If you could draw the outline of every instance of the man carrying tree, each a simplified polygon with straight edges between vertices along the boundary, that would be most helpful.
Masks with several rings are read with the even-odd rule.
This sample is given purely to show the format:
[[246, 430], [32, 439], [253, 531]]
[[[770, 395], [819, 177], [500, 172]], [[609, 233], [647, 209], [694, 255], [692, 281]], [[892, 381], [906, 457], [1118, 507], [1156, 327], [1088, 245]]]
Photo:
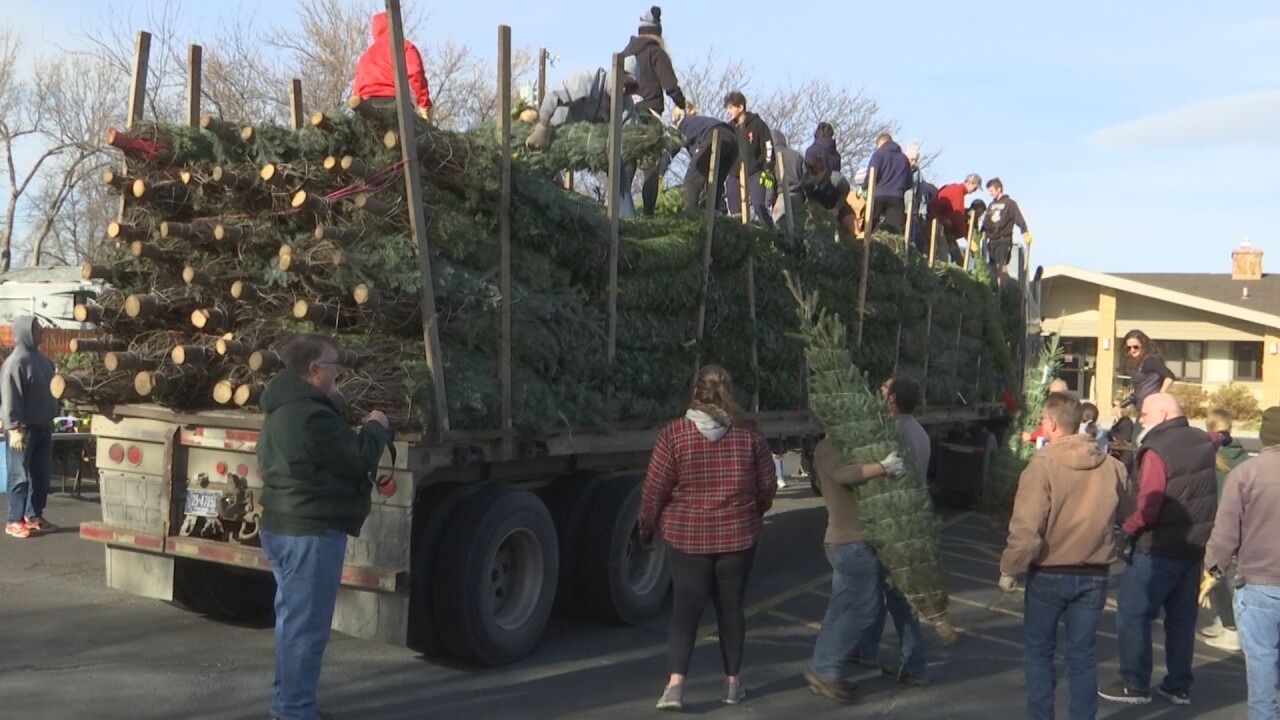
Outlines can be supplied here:
[[[385, 12], [377, 12], [371, 18], [372, 43], [359, 58], [355, 67], [352, 89], [353, 94], [376, 105], [391, 105], [395, 99], [395, 68], [391, 51], [387, 16]], [[419, 51], [409, 40], [404, 39], [404, 49], [409, 85], [413, 93], [418, 115], [427, 120], [432, 106], [428, 83]]]
[[[772, 215], [766, 204], [766, 188], [773, 186], [774, 149], [771, 130], [759, 116], [747, 110], [747, 101], [743, 93], [735, 90], [726, 95], [724, 105], [728, 118], [735, 127], [738, 141], [738, 162], [731, 169], [727, 184], [730, 213], [739, 216], [745, 212], [753, 213], [757, 221], [768, 227], [772, 227]], [[748, 209], [742, 207], [743, 176], [746, 182], [745, 187]]]
[[684, 113], [672, 113], [679, 116], [677, 126], [684, 138], [691, 159], [683, 183], [684, 204], [687, 211], [707, 207], [702, 201], [702, 192], [707, 191], [710, 177], [713, 140], [719, 144], [714, 144], [717, 162], [717, 176], [707, 198], [719, 212], [723, 209], [725, 182], [737, 159], [738, 146], [734, 128], [727, 123], [714, 117], [697, 115], [692, 110]]
[[998, 278], [1007, 278], [1007, 266], [1011, 259], [1013, 230], [1015, 225], [1021, 230], [1025, 245], [1029, 249], [1033, 239], [1018, 205], [1012, 198], [1004, 194], [1003, 182], [998, 178], [992, 178], [986, 185], [992, 200], [981, 226], [981, 231], [987, 238], [988, 256]]
[[968, 228], [965, 213], [967, 195], [977, 191], [983, 181], [977, 173], [969, 173], [963, 182], [943, 185], [929, 201], [927, 207], [927, 217], [930, 222], [937, 220], [941, 238], [934, 238], [933, 242], [944, 241], [950, 258], [959, 263], [963, 258], [963, 250], [956, 245], [955, 240], [967, 237]]
[[1106, 599], [1110, 564], [1116, 555], [1113, 527], [1120, 499], [1128, 495], [1129, 485], [1123, 464], [1103, 453], [1093, 439], [1078, 433], [1081, 422], [1081, 404], [1064, 392], [1050, 392], [1039, 415], [1041, 431], [1050, 442], [1032, 458], [1020, 476], [1005, 549], [1001, 557], [999, 587], [1008, 593], [1015, 589], [1017, 575], [1026, 572], [1024, 620], [1024, 667], [1027, 689], [1028, 719], [1043, 720], [1054, 718], [1055, 672], [1053, 662], [1059, 621], [1065, 619], [1065, 653], [1069, 683], [1068, 716], [1073, 720], [1093, 720], [1097, 711], [1097, 664], [1095, 652], [1096, 633]]

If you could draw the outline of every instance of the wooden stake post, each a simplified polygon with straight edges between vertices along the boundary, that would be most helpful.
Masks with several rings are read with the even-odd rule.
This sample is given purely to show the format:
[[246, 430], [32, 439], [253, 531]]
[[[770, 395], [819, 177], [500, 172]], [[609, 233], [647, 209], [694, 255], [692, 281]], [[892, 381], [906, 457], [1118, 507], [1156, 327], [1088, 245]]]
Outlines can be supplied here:
[[611, 63], [610, 112], [610, 128], [608, 144], [609, 154], [607, 189], [607, 198], [610, 229], [608, 256], [608, 274], [607, 307], [608, 318], [606, 359], [608, 366], [612, 368], [616, 350], [617, 318], [617, 292], [620, 232], [620, 213], [619, 198], [622, 179], [622, 127], [624, 103], [622, 78], [623, 72], [623, 56], [614, 52]]
[[695, 363], [695, 374], [701, 367], [702, 361], [701, 342], [704, 336], [706, 304], [712, 255], [712, 248], [715, 219], [718, 210], [716, 201], [718, 172], [721, 159], [718, 152], [720, 129], [715, 127], [712, 131], [709, 164], [709, 174], [707, 186], [706, 232], [703, 248], [697, 318], [695, 336], [699, 346]]
[[500, 200], [498, 210], [498, 221], [501, 309], [501, 344], [499, 360], [499, 371], [502, 391], [501, 420], [504, 454], [510, 457], [512, 439], [509, 432], [512, 427], [512, 372], [511, 359], [512, 347], [511, 208], [512, 186], [511, 113], [511, 28], [502, 24], [498, 29], [498, 127], [500, 147]]
[[[752, 412], [759, 412], [759, 381], [758, 348], [756, 336], [756, 316], [754, 274], [754, 253], [750, 252], [748, 256], [745, 270], [747, 287], [748, 303], [748, 317], [752, 332], [750, 351], [750, 356], [754, 388], [752, 402]], [[750, 209], [748, 202], [747, 176], [745, 170], [745, 160], [739, 165], [739, 173], [741, 221], [743, 225], [749, 224]]]
[[937, 219], [933, 219], [930, 223], [928, 257], [928, 264], [931, 269], [934, 266], [935, 258], [938, 223]]
[[202, 46], [194, 44], [188, 46], [188, 77], [186, 91], [187, 121], [188, 127], [199, 128], [202, 87]]
[[875, 223], [874, 201], [875, 181], [875, 168], [871, 167], [868, 172], [867, 217], [862, 256], [862, 262], [858, 296], [858, 315], [856, 341], [856, 347], [860, 348], [862, 344], [866, 310], [866, 298], [869, 275], [870, 251]]
[[546, 87], [548, 56], [548, 50], [543, 46], [539, 51], [538, 77], [536, 95], [536, 104], [539, 111], [546, 96]]
[[913, 221], [915, 213], [913, 207], [916, 201], [915, 190], [913, 187], [912, 196], [912, 202], [907, 207], [906, 219], [904, 231], [904, 253], [909, 254], [911, 242], [911, 232], [913, 228]]
[[790, 247], [795, 248], [795, 223], [793, 215], [793, 206], [791, 194], [788, 189], [786, 167], [782, 154], [778, 152], [776, 156], [777, 173], [776, 171], [778, 193], [782, 199], [785, 222], [784, 221], [784, 230]]
[[410, 229], [417, 242], [417, 255], [420, 278], [420, 301], [426, 362], [432, 376], [434, 405], [438, 432], [447, 433], [450, 427], [435, 305], [435, 297], [426, 229], [427, 225], [414, 124], [414, 101], [408, 81], [400, 0], [385, 0], [394, 67], [399, 136], [407, 140], [401, 143]]
[[[966, 272], [970, 272], [970, 262], [974, 240], [973, 236], [975, 219], [971, 214], [969, 218], [966, 237], [966, 242], [964, 252], [964, 263], [963, 268]], [[980, 254], [978, 260], [981, 261]]]
[[298, 78], [292, 78], [290, 84], [289, 102], [291, 125], [292, 129], [297, 130], [302, 129], [306, 120], [305, 116], [302, 89], [302, 81]]
[[[143, 116], [146, 95], [151, 37], [150, 32], [138, 31], [135, 40], [135, 50], [126, 117], [126, 130], [130, 130]], [[117, 222], [123, 223], [125, 218], [125, 203], [129, 193], [121, 193], [117, 208]], [[129, 177], [127, 160], [122, 158], [121, 163], [122, 176]]]

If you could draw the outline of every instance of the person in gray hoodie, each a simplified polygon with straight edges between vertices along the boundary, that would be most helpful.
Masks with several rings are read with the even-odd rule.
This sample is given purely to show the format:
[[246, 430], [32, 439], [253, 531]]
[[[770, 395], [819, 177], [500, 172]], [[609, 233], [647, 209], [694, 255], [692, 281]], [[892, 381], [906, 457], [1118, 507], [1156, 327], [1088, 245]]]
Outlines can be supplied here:
[[52, 464], [52, 419], [58, 415], [58, 405], [49, 388], [55, 370], [52, 361], [39, 350], [41, 327], [35, 316], [21, 316], [13, 322], [15, 348], [0, 368], [0, 413], [6, 434], [8, 474], [7, 479], [8, 505], [6, 534], [20, 538], [29, 537], [32, 532], [50, 532], [57, 528], [42, 517], [49, 489]]

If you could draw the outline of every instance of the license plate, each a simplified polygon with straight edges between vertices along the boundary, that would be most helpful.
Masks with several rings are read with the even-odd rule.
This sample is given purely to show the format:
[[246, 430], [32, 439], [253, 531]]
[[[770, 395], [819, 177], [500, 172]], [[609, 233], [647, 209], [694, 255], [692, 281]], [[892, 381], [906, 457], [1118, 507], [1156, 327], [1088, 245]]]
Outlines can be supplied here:
[[222, 491], [189, 489], [186, 493], [184, 514], [204, 517], [217, 517], [219, 502], [223, 495]]

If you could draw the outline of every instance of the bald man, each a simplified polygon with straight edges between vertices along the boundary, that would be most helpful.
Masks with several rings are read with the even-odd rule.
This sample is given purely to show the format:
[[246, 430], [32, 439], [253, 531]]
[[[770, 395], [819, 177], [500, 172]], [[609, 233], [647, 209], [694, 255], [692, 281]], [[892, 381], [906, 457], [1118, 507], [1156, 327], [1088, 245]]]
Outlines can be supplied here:
[[1138, 450], [1138, 497], [1122, 502], [1120, 514], [1129, 552], [1117, 597], [1117, 632], [1119, 643], [1120, 679], [1099, 691], [1099, 697], [1123, 704], [1145, 704], [1151, 702], [1152, 652], [1151, 624], [1163, 608], [1167, 675], [1155, 690], [1176, 704], [1189, 705], [1198, 590], [1203, 560], [1217, 508], [1215, 461], [1217, 444], [1210, 434], [1189, 425], [1175, 396], [1160, 392], [1144, 399], [1139, 422], [1145, 428]]

